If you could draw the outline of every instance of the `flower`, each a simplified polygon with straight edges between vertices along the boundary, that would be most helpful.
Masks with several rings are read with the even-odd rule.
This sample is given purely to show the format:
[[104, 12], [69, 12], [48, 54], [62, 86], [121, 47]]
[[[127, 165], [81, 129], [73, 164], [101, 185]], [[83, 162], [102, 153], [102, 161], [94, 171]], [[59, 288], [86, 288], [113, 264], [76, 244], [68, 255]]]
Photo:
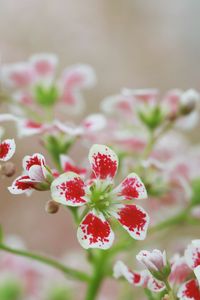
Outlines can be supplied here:
[[52, 172], [51, 171], [46, 164], [45, 159], [42, 154], [36, 153], [31, 156], [25, 156], [23, 160], [23, 166], [24, 172], [22, 175], [15, 179], [11, 186], [7, 189], [13, 194], [19, 194], [26, 193], [30, 194], [31, 191], [35, 189], [38, 190], [48, 190], [51, 182], [53, 178]]
[[114, 217], [134, 239], [141, 240], [145, 238], [149, 222], [149, 218], [146, 212], [140, 206], [131, 204], [122, 204], [134, 199], [143, 199], [147, 197], [146, 189], [138, 176], [134, 173], [129, 174], [118, 187], [113, 188], [113, 180], [117, 172], [118, 164], [118, 159], [116, 154], [108, 147], [104, 145], [96, 145], [91, 146], [89, 154], [89, 160], [92, 170], [92, 177], [88, 182], [84, 182], [80, 176], [73, 172], [68, 172], [61, 175], [52, 182], [51, 187], [51, 192], [53, 200], [64, 205], [75, 207], [84, 206], [87, 212], [80, 225], [77, 232], [77, 236], [80, 243], [84, 248], [96, 248], [107, 249], [111, 247], [114, 239], [114, 235], [109, 222], [110, 217]]
[[139, 287], [148, 288], [150, 291], [155, 292], [160, 292], [164, 290], [165, 288], [165, 284], [162, 282], [154, 278], [153, 277], [147, 270], [137, 271], [133, 271], [129, 270], [127, 266], [121, 261], [117, 261], [114, 266], [114, 275], [113, 273], [114, 278], [119, 279], [117, 278], [123, 277], [130, 283], [137, 287], [138, 286]]
[[151, 271], [161, 271], [165, 268], [167, 264], [166, 255], [165, 251], [162, 253], [160, 250], [154, 249], [152, 252], [144, 250], [140, 251], [138, 255], [136, 257], [138, 261], [145, 265], [148, 270]]
[[14, 154], [16, 149], [16, 145], [14, 139], [7, 139], [3, 140], [0, 144], [0, 161], [4, 161], [4, 162], [9, 160]]

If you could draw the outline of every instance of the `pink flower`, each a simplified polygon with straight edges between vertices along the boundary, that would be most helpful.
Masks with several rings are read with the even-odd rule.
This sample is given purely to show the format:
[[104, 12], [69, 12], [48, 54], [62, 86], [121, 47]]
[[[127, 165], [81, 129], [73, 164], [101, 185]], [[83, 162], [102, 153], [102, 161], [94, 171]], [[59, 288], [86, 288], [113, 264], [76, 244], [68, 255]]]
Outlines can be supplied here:
[[5, 139], [7, 140], [3, 140], [0, 144], [0, 161], [8, 161], [14, 154], [16, 149], [16, 145], [14, 139]]
[[106, 249], [112, 246], [114, 238], [114, 234], [108, 221], [110, 217], [115, 217], [128, 233], [134, 238], [140, 240], [145, 238], [149, 220], [147, 213], [139, 206], [131, 204], [123, 204], [124, 200], [129, 201], [135, 199], [143, 199], [147, 197], [146, 189], [140, 179], [135, 173], [131, 173], [117, 188], [113, 189], [113, 180], [116, 174], [118, 166], [118, 159], [115, 153], [109, 147], [102, 145], [93, 145], [89, 153], [89, 159], [93, 174], [92, 179], [85, 183], [78, 174], [71, 172], [63, 174], [54, 180], [51, 186], [51, 192], [53, 200], [64, 205], [75, 207], [85, 206], [88, 212], [83, 219], [77, 231], [77, 236], [80, 243], [84, 248], [97, 248]]
[[36, 153], [31, 156], [25, 156], [23, 160], [23, 165], [24, 173], [16, 179], [8, 189], [12, 194], [18, 194], [27, 193], [29, 194], [33, 189], [40, 190], [48, 190], [50, 186], [50, 184], [53, 178], [52, 172], [51, 171], [46, 164], [45, 159], [41, 154], [37, 153]]
[[140, 251], [138, 255], [136, 256], [137, 260], [143, 264], [150, 272], [154, 272], [154, 271], [158, 272], [162, 272], [163, 270], [167, 265], [166, 254], [164, 250], [163, 254], [160, 250], [154, 249], [152, 252], [144, 250]]

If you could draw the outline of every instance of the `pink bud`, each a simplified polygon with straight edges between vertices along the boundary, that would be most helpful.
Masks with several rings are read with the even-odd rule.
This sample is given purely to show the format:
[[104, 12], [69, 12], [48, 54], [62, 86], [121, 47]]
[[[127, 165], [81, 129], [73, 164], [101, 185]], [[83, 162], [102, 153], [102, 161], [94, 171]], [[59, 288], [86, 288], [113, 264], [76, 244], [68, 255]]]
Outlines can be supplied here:
[[157, 271], [157, 272], [161, 271], [167, 266], [166, 255], [165, 251], [162, 253], [160, 250], [154, 249], [152, 252], [143, 250], [144, 251], [140, 251], [138, 255], [136, 257], [138, 261], [145, 265], [148, 270], [152, 272]]

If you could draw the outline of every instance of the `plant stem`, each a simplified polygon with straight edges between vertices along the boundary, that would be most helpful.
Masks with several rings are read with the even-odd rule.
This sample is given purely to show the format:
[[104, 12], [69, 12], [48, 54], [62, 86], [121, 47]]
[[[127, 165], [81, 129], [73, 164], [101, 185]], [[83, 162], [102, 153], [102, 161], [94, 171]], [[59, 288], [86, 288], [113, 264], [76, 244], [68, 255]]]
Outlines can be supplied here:
[[90, 279], [90, 278], [86, 273], [67, 267], [61, 263], [49, 257], [42, 256], [34, 253], [28, 252], [24, 250], [20, 250], [12, 248], [11, 248], [3, 244], [0, 244], [0, 250], [16, 255], [29, 258], [47, 265], [51, 266], [65, 274], [65, 275], [77, 280], [88, 282]]
[[93, 273], [90, 280], [86, 294], [85, 300], [92, 300], [96, 299], [96, 297], [99, 291], [99, 289], [104, 278], [106, 272], [106, 267], [105, 265], [107, 261], [108, 255], [107, 256], [108, 252], [107, 251], [101, 250], [98, 257], [95, 257], [95, 259], [93, 262]]
[[176, 300], [176, 298], [175, 298], [173, 290], [170, 285], [168, 280], [167, 279], [164, 281], [166, 288], [167, 291], [169, 296], [169, 300]]

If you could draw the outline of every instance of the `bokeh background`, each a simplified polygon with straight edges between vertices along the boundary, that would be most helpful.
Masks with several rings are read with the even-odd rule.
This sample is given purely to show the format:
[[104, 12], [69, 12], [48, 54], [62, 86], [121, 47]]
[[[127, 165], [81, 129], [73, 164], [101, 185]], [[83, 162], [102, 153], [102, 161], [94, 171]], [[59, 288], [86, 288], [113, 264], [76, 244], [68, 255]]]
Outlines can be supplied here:
[[[60, 58], [60, 68], [81, 62], [91, 64], [96, 71], [98, 79], [98, 85], [85, 94], [89, 108], [87, 112], [97, 112], [99, 108], [99, 103], [104, 96], [118, 92], [123, 87], [141, 88], [146, 87], [158, 87], [162, 92], [175, 87], [183, 89], [192, 88], [200, 89], [200, 0], [170, 0], [166, 1], [152, 0], [83, 0], [0, 0], [0, 48], [1, 64], [24, 60], [34, 53], [41, 52], [55, 52]], [[30, 198], [11, 196], [6, 189], [11, 180], [6, 179], [0, 182], [0, 221], [3, 225], [6, 233], [21, 235], [30, 249], [44, 252], [54, 255], [59, 255], [79, 248], [69, 212], [63, 209], [56, 215], [50, 216], [45, 213], [44, 206], [49, 197], [49, 193], [36, 193]], [[21, 173], [21, 160], [23, 156], [41, 150], [37, 143], [37, 139], [30, 138], [19, 142], [17, 152], [14, 159], [17, 167], [17, 173]], [[7, 126], [7, 135], [15, 137], [16, 133], [14, 128]]]

